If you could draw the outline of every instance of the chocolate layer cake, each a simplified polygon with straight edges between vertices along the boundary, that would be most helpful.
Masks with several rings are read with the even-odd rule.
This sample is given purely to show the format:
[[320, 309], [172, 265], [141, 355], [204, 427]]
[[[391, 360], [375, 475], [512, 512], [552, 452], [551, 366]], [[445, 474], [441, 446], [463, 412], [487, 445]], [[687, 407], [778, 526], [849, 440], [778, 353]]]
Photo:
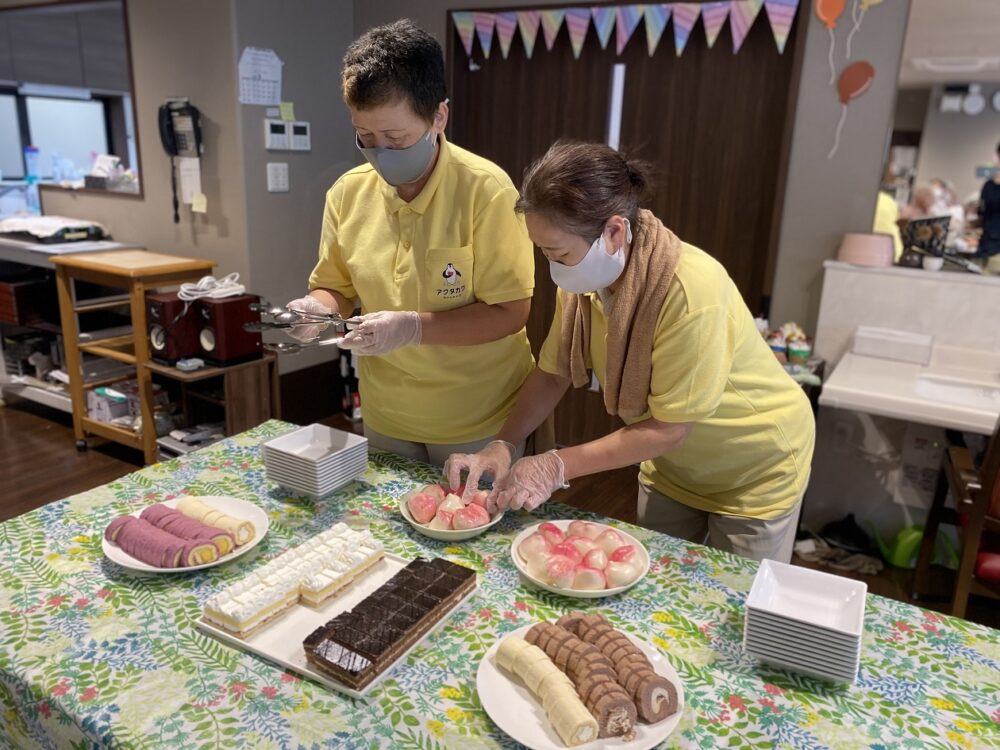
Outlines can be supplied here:
[[362, 689], [421, 638], [459, 602], [476, 584], [476, 571], [440, 558], [430, 560], [419, 558], [414, 560], [351, 610], [340, 614], [311, 633], [302, 643], [308, 660], [314, 668], [353, 689]]

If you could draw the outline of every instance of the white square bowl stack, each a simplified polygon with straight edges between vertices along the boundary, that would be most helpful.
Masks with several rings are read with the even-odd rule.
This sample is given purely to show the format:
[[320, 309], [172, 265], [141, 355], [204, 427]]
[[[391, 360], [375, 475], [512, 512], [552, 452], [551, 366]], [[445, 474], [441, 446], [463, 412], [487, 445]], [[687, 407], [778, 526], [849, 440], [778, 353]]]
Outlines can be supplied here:
[[865, 583], [809, 569], [764, 559], [761, 563], [746, 602], [744, 630], [744, 647], [747, 653], [763, 662], [829, 681], [851, 683], [856, 680], [860, 658], [867, 587]]
[[262, 447], [266, 477], [282, 486], [315, 498], [323, 497], [351, 482], [366, 471], [368, 466], [367, 438], [318, 424], [313, 424], [266, 442]]

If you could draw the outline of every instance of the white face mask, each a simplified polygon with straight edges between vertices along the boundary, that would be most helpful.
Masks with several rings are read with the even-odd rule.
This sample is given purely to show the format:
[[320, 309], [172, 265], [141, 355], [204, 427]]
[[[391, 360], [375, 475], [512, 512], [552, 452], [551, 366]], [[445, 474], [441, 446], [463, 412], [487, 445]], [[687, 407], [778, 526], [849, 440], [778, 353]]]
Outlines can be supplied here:
[[[551, 278], [557, 286], [567, 292], [580, 294], [599, 290], [607, 287], [618, 279], [624, 270], [625, 262], [624, 247], [620, 246], [612, 255], [607, 253], [603, 232], [592, 244], [587, 253], [577, 265], [569, 266], [551, 261], [549, 262]], [[632, 243], [632, 234], [629, 222], [626, 218], [626, 241]]]

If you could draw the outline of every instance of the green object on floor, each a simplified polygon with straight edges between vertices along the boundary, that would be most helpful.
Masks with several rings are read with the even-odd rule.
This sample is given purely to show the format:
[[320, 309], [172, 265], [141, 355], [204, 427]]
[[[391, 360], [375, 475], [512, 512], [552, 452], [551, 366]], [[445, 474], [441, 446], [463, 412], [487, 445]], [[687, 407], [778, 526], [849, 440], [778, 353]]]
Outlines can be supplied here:
[[887, 545], [883, 540], [878, 530], [873, 524], [869, 523], [869, 528], [875, 539], [883, 559], [893, 566], [906, 569], [913, 569], [916, 565], [916, 561], [923, 536], [923, 526], [912, 526], [902, 529], [896, 536], [891, 545]]

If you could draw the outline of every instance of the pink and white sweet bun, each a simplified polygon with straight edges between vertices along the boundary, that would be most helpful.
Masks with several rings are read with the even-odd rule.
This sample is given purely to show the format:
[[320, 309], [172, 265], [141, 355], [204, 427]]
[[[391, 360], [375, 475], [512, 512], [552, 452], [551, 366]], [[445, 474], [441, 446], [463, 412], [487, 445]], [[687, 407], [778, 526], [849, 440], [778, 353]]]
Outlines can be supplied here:
[[607, 578], [607, 585], [611, 588], [626, 586], [634, 582], [639, 576], [639, 569], [634, 565], [630, 563], [620, 562], [609, 562], [604, 571]]
[[604, 571], [584, 566], [578, 566], [575, 570], [572, 586], [574, 590], [602, 590], [608, 587]]
[[551, 551], [552, 545], [544, 535], [539, 532], [534, 532], [523, 540], [518, 547], [518, 551], [523, 560], [529, 561], [540, 554], [548, 555]]
[[431, 484], [421, 488], [420, 492], [426, 494], [430, 495], [436, 499], [439, 503], [443, 499], [447, 493], [446, 489], [439, 484]]
[[613, 529], [606, 529], [595, 539], [596, 543], [609, 557], [617, 549], [625, 545], [626, 541], [618, 532]]
[[582, 536], [592, 540], [596, 539], [601, 534], [601, 526], [590, 521], [572, 521], [567, 529], [567, 533], [572, 536]]
[[436, 530], [451, 530], [454, 513], [439, 507], [436, 514], [428, 525], [428, 528]]
[[465, 507], [465, 505], [459, 496], [455, 494], [448, 494], [440, 504], [439, 503], [438, 509], [447, 511], [453, 513]]
[[491, 520], [485, 509], [480, 506], [471, 504], [455, 511], [452, 521], [453, 528], [457, 530], [465, 530], [475, 528], [486, 525]]
[[586, 536], [576, 535], [572, 533], [566, 537], [565, 542], [573, 545], [581, 555], [585, 555], [592, 550], [598, 548], [595, 542]]
[[559, 544], [553, 545], [550, 551], [554, 555], [558, 555], [569, 558], [573, 562], [574, 566], [582, 563], [583, 555], [578, 551], [576, 547], [565, 540]]
[[600, 570], [604, 570], [608, 563], [608, 558], [604, 551], [598, 547], [588, 552], [584, 557], [583, 564], [588, 567]]
[[486, 502], [490, 492], [483, 490], [478, 490], [471, 495], [470, 503], [486, 509]]
[[410, 513], [414, 520], [421, 524], [425, 524], [432, 520], [436, 513], [438, 508], [438, 500], [430, 494], [422, 492], [412, 495], [407, 502], [407, 506]]
[[633, 545], [628, 544], [614, 550], [608, 557], [609, 560], [613, 562], [628, 562], [634, 564], [637, 560], [637, 550]]
[[550, 522], [545, 522], [539, 526], [538, 531], [546, 536], [552, 545], [558, 544], [564, 540], [565, 535], [559, 527]]
[[548, 581], [553, 585], [560, 588], [571, 588], [575, 575], [575, 563], [569, 558], [562, 555], [552, 554], [548, 559], [546, 565], [546, 576]]
[[545, 582], [549, 581], [547, 570], [548, 562], [551, 555], [544, 551], [539, 551], [527, 559], [527, 569], [528, 575], [537, 580]]

